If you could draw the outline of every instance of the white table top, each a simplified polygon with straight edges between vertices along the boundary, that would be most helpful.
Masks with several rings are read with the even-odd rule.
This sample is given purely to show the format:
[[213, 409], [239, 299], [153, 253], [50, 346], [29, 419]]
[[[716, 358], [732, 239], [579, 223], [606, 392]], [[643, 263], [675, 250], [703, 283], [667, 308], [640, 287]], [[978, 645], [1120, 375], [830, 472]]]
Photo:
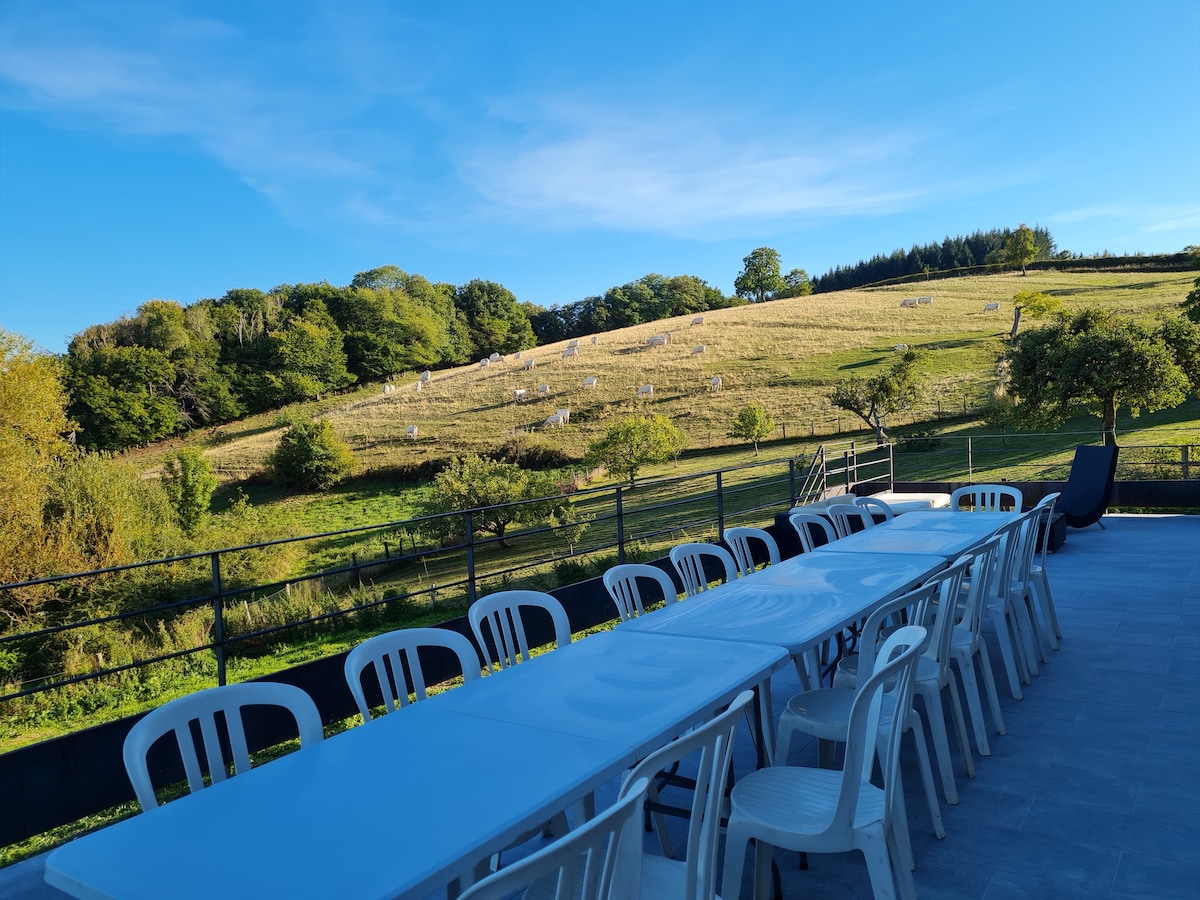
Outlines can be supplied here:
[[616, 631], [711, 637], [740, 642], [758, 642], [785, 646], [792, 657], [800, 654], [836, 633], [880, 604], [916, 586], [947, 564], [941, 555], [860, 553], [855, 555], [810, 553], [801, 555], [622, 624]]
[[893, 528], [912, 529], [927, 531], [939, 531], [966, 534], [977, 534], [980, 538], [988, 536], [998, 528], [1014, 521], [1018, 514], [1013, 512], [955, 512], [947, 510], [936, 510], [914, 511], [895, 518], [887, 525]]
[[461, 713], [586, 737], [618, 741], [632, 746], [639, 759], [696, 723], [710, 718], [742, 690], [766, 683], [773, 671], [788, 661], [787, 651], [777, 644], [740, 644], [724, 641], [617, 631], [598, 633], [471, 684], [469, 690], [452, 689], [429, 701]]
[[637, 759], [628, 745], [460, 714], [428, 700], [283, 757], [231, 779], [66, 844], [48, 855], [46, 881], [78, 897], [158, 900], [223, 897], [351, 898], [422, 897], [454, 878], [475, 860], [501, 849], [575, 800], [616, 776]]
[[[993, 532], [996, 526], [988, 526], [983, 522], [968, 522], [973, 519], [981, 519], [984, 514], [948, 513], [914, 511], [895, 518], [892, 522], [874, 526], [816, 548], [815, 553], [863, 553], [933, 554], [951, 560]], [[962, 522], [950, 522], [948, 528], [923, 529], [916, 521], [906, 527], [899, 524], [913, 516], [960, 518]]]

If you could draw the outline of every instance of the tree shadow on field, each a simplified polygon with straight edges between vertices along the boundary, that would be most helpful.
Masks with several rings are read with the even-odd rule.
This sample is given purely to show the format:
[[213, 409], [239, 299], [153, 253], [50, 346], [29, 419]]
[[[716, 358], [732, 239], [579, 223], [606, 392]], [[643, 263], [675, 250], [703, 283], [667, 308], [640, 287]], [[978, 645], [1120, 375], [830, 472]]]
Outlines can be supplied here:
[[1073, 296], [1083, 294], [1102, 294], [1114, 291], [1123, 291], [1132, 290], [1137, 291], [1161, 287], [1168, 283], [1167, 279], [1147, 281], [1137, 283], [1069, 288], [1048, 289], [1041, 292], [1049, 296], [1060, 297]]

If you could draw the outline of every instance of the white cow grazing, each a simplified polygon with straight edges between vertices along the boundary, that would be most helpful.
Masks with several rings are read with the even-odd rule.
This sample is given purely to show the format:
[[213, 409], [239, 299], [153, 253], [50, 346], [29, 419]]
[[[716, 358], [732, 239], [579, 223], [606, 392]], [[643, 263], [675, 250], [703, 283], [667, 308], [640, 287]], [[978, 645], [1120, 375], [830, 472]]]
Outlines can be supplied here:
[[490, 358], [483, 358], [479, 360], [478, 365], [480, 369], [485, 369], [489, 367], [490, 363]]
[[417, 393], [419, 393], [423, 390], [424, 382], [418, 381], [414, 384], [414, 388]]
[[593, 346], [598, 344], [598, 336], [594, 335], [590, 337], [590, 342]]
[[584, 381], [582, 386], [586, 389], [595, 389], [597, 386], [597, 378], [594, 376], [588, 376]]
[[917, 299], [918, 305], [932, 305], [934, 299], [930, 296], [922, 296]]
[[665, 335], [654, 335], [647, 339], [646, 343], [648, 347], [665, 347], [668, 341]]
[[518, 403], [528, 398], [528, 390], [524, 389], [515, 389], [513, 392], [513, 398], [514, 402]]
[[569, 423], [570, 419], [570, 409], [558, 409], [555, 414], [560, 417], [564, 425]]
[[900, 306], [902, 308], [916, 308], [917, 304], [917, 298], [906, 298], [901, 301]]
[[548, 397], [550, 394], [550, 387], [547, 383], [539, 385], [537, 390], [540, 397]]
[[385, 383], [382, 387], [382, 392], [386, 395], [390, 394], [395, 393], [396, 389], [395, 384], [391, 383]]
[[985, 312], [999, 311], [999, 303], [997, 302], [986, 303], [983, 309], [984, 313]]
[[490, 362], [499, 362], [503, 361], [504, 357], [497, 352], [493, 352], [488, 357]]
[[718, 392], [722, 390], [723, 384], [721, 376], [714, 376], [710, 379], [709, 386], [710, 392]]
[[533, 357], [528, 359], [524, 360], [523, 367], [523, 371], [531, 371], [536, 367], [536, 361]]
[[704, 324], [704, 316], [697, 316], [692, 319], [690, 326], [696, 326]]
[[636, 398], [640, 399], [643, 398], [649, 398], [653, 396], [653, 388], [651, 384], [648, 384], [637, 387], [636, 392]]
[[545, 421], [543, 427], [563, 427], [564, 423], [562, 417], [556, 414], [548, 417]]
[[572, 339], [568, 341], [567, 348], [570, 349], [576, 348], [580, 345], [578, 339]]
[[429, 383], [431, 379], [431, 372], [427, 370], [421, 373], [420, 377], [420, 381], [425, 383]]
[[521, 351], [517, 351], [517, 352], [513, 354], [512, 359], [515, 360], [520, 360], [522, 357], [522, 353]]
[[577, 357], [578, 351], [576, 347], [568, 347], [562, 351], [561, 358], [565, 360], [575, 358]]
[[694, 347], [692, 351], [693, 356], [705, 354], [706, 350], [706, 346], [702, 344]]
[[406, 427], [406, 431], [405, 433], [407, 438], [412, 440], [416, 440], [418, 435], [418, 426], [414, 425], [410, 425]]

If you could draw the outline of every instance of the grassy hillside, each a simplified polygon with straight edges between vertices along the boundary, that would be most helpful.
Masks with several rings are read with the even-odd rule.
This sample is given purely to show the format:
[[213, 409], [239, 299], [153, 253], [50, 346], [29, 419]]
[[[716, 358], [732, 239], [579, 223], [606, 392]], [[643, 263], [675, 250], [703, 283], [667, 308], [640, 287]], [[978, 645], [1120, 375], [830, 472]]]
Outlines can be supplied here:
[[[819, 437], [859, 428], [855, 419], [831, 408], [826, 395], [836, 380], [888, 364], [899, 342], [931, 351], [926, 364], [926, 398], [915, 419], [969, 407], [992, 390], [1012, 319], [1012, 297], [1019, 290], [1039, 290], [1062, 298], [1068, 312], [1090, 304], [1138, 317], [1176, 308], [1191, 286], [1194, 273], [1079, 273], [1033, 272], [938, 281], [923, 285], [847, 291], [708, 312], [702, 325], [692, 327], [688, 316], [600, 334], [595, 345], [583, 338], [576, 359], [561, 359], [565, 343], [539, 347], [484, 369], [472, 365], [433, 373], [431, 382], [418, 393], [416, 372], [398, 374], [393, 394], [376, 385], [303, 406], [305, 413], [327, 417], [353, 449], [363, 470], [388, 470], [459, 453], [495, 449], [515, 430], [534, 430], [538, 440], [578, 458], [612, 419], [643, 412], [666, 413], [687, 433], [694, 449], [733, 443], [725, 435], [739, 408], [752, 401], [763, 402], [788, 437]], [[237, 481], [257, 471], [278, 440], [280, 429], [273, 415], [263, 415], [194, 435], [225, 482]], [[572, 410], [570, 424], [564, 429], [543, 429], [540, 424], [560, 407]], [[137, 453], [150, 471], [175, 444]], [[908, 310], [899, 306], [903, 297], [932, 295], [933, 305]], [[645, 339], [668, 330], [674, 338], [664, 349], [647, 349]], [[634, 400], [637, 386], [648, 383], [654, 386], [653, 400]], [[718, 394], [708, 391], [710, 378], [720, 375], [724, 387]], [[527, 389], [532, 400], [514, 404], [513, 391]], [[418, 426], [417, 441], [404, 439], [407, 425]], [[535, 397], [540, 384], [550, 385], [549, 398]], [[598, 379], [594, 390], [582, 387], [589, 375]], [[999, 312], [982, 312], [990, 301], [1000, 303]], [[534, 371], [524, 371], [523, 361], [535, 359]]]

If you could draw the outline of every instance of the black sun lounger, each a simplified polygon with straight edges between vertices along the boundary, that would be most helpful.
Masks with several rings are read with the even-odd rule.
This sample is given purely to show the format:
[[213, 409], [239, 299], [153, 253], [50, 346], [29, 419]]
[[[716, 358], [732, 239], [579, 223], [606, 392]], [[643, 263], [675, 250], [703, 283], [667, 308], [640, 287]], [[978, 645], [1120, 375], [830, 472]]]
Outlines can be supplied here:
[[1116, 469], [1119, 448], [1115, 445], [1105, 446], [1091, 446], [1081, 445], [1077, 447], [1067, 483], [1056, 506], [1056, 511], [1065, 513], [1067, 525], [1076, 528], [1084, 528], [1096, 523], [1104, 524], [1100, 521], [1110, 501]]

